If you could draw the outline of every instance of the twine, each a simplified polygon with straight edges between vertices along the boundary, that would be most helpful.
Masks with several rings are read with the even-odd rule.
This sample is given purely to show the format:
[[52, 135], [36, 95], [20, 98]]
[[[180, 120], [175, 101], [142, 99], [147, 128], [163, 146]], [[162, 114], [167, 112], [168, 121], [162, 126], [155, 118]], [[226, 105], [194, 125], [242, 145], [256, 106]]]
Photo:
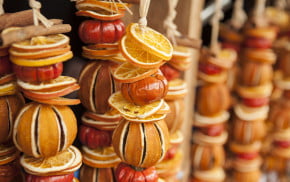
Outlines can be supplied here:
[[140, 0], [139, 15], [140, 15], [139, 24], [142, 30], [143, 29], [147, 26], [147, 16], [150, 4], [150, 0]]
[[37, 26], [39, 25], [39, 21], [47, 28], [51, 27], [53, 24], [54, 23], [50, 21], [44, 16], [40, 13], [41, 5], [41, 3], [35, 0], [29, 0], [29, 5], [32, 9], [33, 11], [33, 17], [34, 25]]
[[236, 0], [235, 4], [234, 5], [234, 10], [233, 15], [230, 21], [232, 26], [239, 30], [244, 24], [247, 18], [247, 14], [245, 12], [243, 8], [244, 2], [244, 0]]
[[219, 20], [223, 18], [222, 5], [221, 0], [216, 0], [215, 13], [211, 21], [212, 26], [211, 41], [210, 48], [213, 53], [217, 53], [219, 49], [218, 41], [219, 27]]
[[0, 15], [4, 14], [5, 12], [3, 7], [4, 1], [5, 0], [0, 0]]
[[177, 14], [176, 10], [175, 9], [177, 5], [178, 1], [179, 0], [168, 0], [169, 9], [167, 18], [164, 21], [164, 26], [166, 30], [166, 34], [168, 38], [172, 41], [173, 45], [176, 45], [176, 42], [175, 37], [177, 36], [181, 36], [181, 33], [177, 30], [177, 26], [175, 25], [174, 20]]
[[254, 18], [255, 19], [253, 19], [255, 23], [258, 27], [262, 27], [267, 25], [268, 22], [267, 21], [264, 16], [266, 1], [267, 0], [256, 0], [256, 2], [253, 14]]

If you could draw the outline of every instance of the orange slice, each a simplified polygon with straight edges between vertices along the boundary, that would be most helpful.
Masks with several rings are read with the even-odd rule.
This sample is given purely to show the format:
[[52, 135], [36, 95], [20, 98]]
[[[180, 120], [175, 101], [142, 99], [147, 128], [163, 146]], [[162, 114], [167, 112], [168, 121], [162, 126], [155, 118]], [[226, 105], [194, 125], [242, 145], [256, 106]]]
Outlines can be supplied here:
[[80, 10], [76, 12], [76, 15], [79, 16], [83, 16], [92, 18], [101, 20], [106, 21], [111, 21], [115, 20], [120, 19], [124, 16], [124, 12], [111, 12], [104, 10], [100, 10], [97, 12], [92, 11], [88, 10]]
[[8, 74], [1, 77], [0, 78], [0, 85], [8, 83], [16, 79], [14, 72], [13, 74]]
[[83, 51], [83, 55], [96, 56], [111, 56], [115, 55], [119, 53], [119, 51], [118, 47], [108, 48], [94, 48], [94, 46], [90, 46], [90, 45], [88, 46], [83, 46], [82, 49]]
[[118, 12], [120, 10], [124, 10], [130, 5], [126, 3], [111, 2], [105, 1], [88, 0], [84, 0], [76, 3], [76, 8], [79, 10], [85, 10], [100, 11], [98, 10], [103, 9], [112, 12]]
[[167, 114], [154, 114], [145, 118], [133, 118], [125, 116], [125, 115], [123, 116], [124, 118], [125, 119], [132, 122], [138, 122], [142, 123], [149, 122], [154, 122], [165, 119], [166, 115]]
[[135, 65], [139, 67], [146, 68], [157, 68], [161, 66], [164, 62], [163, 62], [162, 58], [156, 56], [152, 54], [151, 53], [151, 52], [144, 49], [135, 41], [130, 37], [126, 36], [124, 36], [121, 41], [120, 48], [121, 51], [124, 57], [128, 59], [128, 61]]
[[175, 58], [178, 58], [185, 59], [191, 56], [191, 52], [190, 48], [182, 46], [174, 46], [173, 49], [173, 55], [171, 55]]
[[0, 96], [11, 95], [15, 94], [17, 89], [16, 86], [17, 85], [13, 82], [9, 83], [3, 85], [0, 85]]
[[88, 46], [92, 49], [109, 48], [117, 48], [118, 50], [119, 44], [117, 43], [102, 43], [98, 44], [92, 44]]
[[157, 114], [166, 114], [170, 113], [170, 107], [165, 101], [162, 106], [156, 113]]
[[81, 119], [83, 124], [89, 126], [93, 127], [100, 130], [112, 131], [116, 128], [119, 123], [120, 120], [114, 121], [108, 121], [96, 120], [89, 118], [84, 115], [83, 115]]
[[150, 76], [151, 75], [157, 72], [158, 71], [157, 67], [156, 69], [148, 69], [137, 67], [129, 63], [123, 63], [114, 71], [113, 75], [115, 80], [122, 83], [130, 83], [138, 81]]
[[118, 92], [117, 92], [112, 95], [111, 96], [108, 101], [110, 105], [121, 113], [121, 115], [132, 118], [138, 118], [143, 119], [152, 115], [156, 113], [162, 106], [164, 102], [164, 100], [161, 100], [153, 102], [153, 103], [141, 106], [138, 106], [128, 101], [123, 96], [120, 91]]
[[9, 153], [5, 155], [1, 156], [0, 157], [0, 165], [4, 165], [14, 160], [19, 156], [20, 152], [16, 150], [15, 149], [14, 153]]
[[38, 99], [27, 96], [25, 96], [29, 99], [36, 102], [45, 104], [54, 105], [77, 105], [81, 103], [79, 99], [72, 99], [60, 97], [55, 98], [51, 99]]
[[72, 146], [70, 148], [54, 156], [46, 158], [36, 158], [29, 156], [25, 154], [20, 158], [20, 162], [22, 166], [23, 166], [25, 170], [40, 173], [50, 173], [64, 170], [70, 167], [73, 163], [76, 157], [75, 148], [76, 147]]
[[7, 145], [1, 144], [0, 147], [0, 156], [3, 156], [14, 153], [17, 151], [16, 147], [13, 145]]
[[52, 49], [62, 47], [69, 44], [69, 37], [65, 36], [67, 35], [59, 34], [55, 34], [57, 35], [38, 36], [32, 38], [28, 40], [23, 41], [12, 44], [11, 48], [12, 47], [15, 50], [23, 52], [25, 51], [27, 52], [44, 50], [48, 49]]
[[187, 88], [186, 82], [184, 80], [180, 79], [177, 78], [177, 79], [172, 80], [168, 82], [168, 90], [171, 91], [183, 90]]
[[61, 89], [58, 89], [50, 91], [34, 91], [22, 89], [22, 91], [24, 95], [30, 97], [28, 98], [43, 99], [53, 99], [62, 96], [67, 95], [79, 89], [80, 87], [77, 83], [70, 85], [63, 88], [62, 87], [58, 87]]
[[99, 114], [92, 112], [88, 111], [84, 113], [84, 116], [91, 119], [96, 120], [108, 122], [114, 122], [119, 121], [123, 118], [122, 117], [118, 111], [114, 109], [111, 109], [113, 110], [107, 112], [104, 114]]
[[134, 40], [140, 43], [144, 49], [151, 53], [152, 54], [161, 58], [161, 59], [168, 60], [172, 57], [173, 52], [173, 48], [170, 42], [165, 36], [154, 30], [148, 27], [141, 28], [138, 23], [133, 23], [128, 26], [127, 33], [134, 38]]
[[16, 50], [13, 48], [12, 47], [9, 51], [10, 55], [14, 57], [14, 58], [21, 59], [37, 59], [44, 58], [48, 57], [61, 55], [66, 53], [66, 52], [70, 51], [70, 47], [68, 44], [67, 46], [58, 48], [55, 48], [44, 50], [29, 52], [23, 52]]
[[20, 66], [35, 67], [46, 66], [66, 61], [72, 58], [73, 57], [73, 53], [70, 51], [69, 51], [65, 53], [57, 56], [47, 57], [48, 58], [34, 59], [24, 59], [19, 57], [11, 56], [10, 55], [10, 60], [15, 64]]
[[60, 76], [55, 79], [49, 81], [38, 83], [33, 83], [25, 82], [21, 80], [17, 80], [17, 84], [23, 89], [28, 90], [44, 90], [42, 91], [49, 89], [55, 89], [57, 87], [61, 87], [74, 84], [78, 81], [75, 78], [67, 76]]

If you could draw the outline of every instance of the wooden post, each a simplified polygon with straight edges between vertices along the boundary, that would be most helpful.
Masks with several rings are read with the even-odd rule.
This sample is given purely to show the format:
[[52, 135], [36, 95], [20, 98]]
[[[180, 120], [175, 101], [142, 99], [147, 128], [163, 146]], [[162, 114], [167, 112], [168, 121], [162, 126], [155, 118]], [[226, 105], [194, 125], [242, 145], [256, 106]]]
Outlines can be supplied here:
[[[191, 148], [192, 126], [193, 114], [194, 110], [195, 90], [197, 74], [197, 65], [199, 57], [199, 50], [193, 50], [192, 59], [193, 64], [190, 69], [186, 71], [185, 75], [185, 79], [188, 87], [189, 92], [186, 96], [185, 101], [186, 106], [185, 109], [185, 119], [184, 124], [182, 129], [183, 133], [185, 133], [183, 146], [184, 156], [183, 167], [184, 171], [184, 175], [183, 182], [188, 182], [189, 180], [188, 178], [190, 174], [191, 160], [191, 154], [190, 156]], [[201, 34], [202, 24], [200, 16], [202, 10], [204, 6], [204, 0], [191, 0], [190, 13], [189, 19], [188, 34], [190, 38], [200, 39]]]

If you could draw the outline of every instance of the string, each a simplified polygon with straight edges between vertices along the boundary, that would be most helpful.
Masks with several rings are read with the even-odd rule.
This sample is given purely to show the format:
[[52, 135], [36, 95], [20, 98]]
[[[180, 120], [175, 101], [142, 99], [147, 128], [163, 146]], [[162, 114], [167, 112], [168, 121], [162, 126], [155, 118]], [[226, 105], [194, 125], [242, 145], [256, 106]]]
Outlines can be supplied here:
[[5, 0], [0, 0], [0, 15], [4, 14], [5, 12], [3, 7], [4, 1]]
[[147, 26], [147, 16], [150, 4], [150, 0], [140, 0], [139, 15], [140, 15], [139, 24], [142, 30], [143, 29]]
[[266, 25], [264, 14], [265, 8], [266, 0], [256, 0], [256, 2], [254, 10], [254, 20], [258, 27], [259, 26], [263, 26], [264, 24]]
[[215, 9], [215, 13], [212, 19], [212, 29], [211, 38], [211, 42], [210, 46], [211, 52], [216, 53], [219, 49], [218, 40], [219, 26], [219, 22], [221, 18], [222, 20], [223, 14], [221, 6], [222, 5], [221, 2], [223, 1], [219, 0], [216, 0], [215, 5], [216, 3]]
[[175, 37], [177, 36], [181, 36], [181, 33], [177, 30], [177, 26], [175, 25], [174, 20], [177, 14], [176, 10], [175, 9], [177, 5], [178, 1], [179, 0], [168, 0], [169, 10], [167, 18], [164, 21], [164, 26], [166, 30], [166, 34], [168, 38], [172, 41], [173, 45], [176, 45], [176, 42]]
[[39, 21], [47, 28], [51, 27], [53, 24], [54, 23], [50, 21], [40, 13], [41, 5], [41, 3], [35, 0], [29, 0], [29, 6], [32, 8], [33, 12], [33, 17], [34, 25], [37, 26], [39, 25]]
[[244, 0], [236, 0], [234, 6], [234, 10], [233, 15], [230, 21], [232, 26], [238, 30], [243, 26], [247, 18], [247, 16], [243, 8], [244, 2]]

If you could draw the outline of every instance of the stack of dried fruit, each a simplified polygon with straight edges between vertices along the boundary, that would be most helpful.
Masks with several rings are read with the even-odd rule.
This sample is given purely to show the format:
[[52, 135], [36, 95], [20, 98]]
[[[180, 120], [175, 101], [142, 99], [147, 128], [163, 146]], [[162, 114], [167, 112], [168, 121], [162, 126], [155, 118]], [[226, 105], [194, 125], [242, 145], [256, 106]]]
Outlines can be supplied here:
[[94, 19], [83, 21], [79, 27], [79, 36], [83, 43], [87, 44], [83, 49], [82, 56], [91, 60], [83, 69], [80, 75], [79, 80], [81, 88], [79, 92], [79, 97], [83, 105], [87, 110], [81, 118], [82, 122], [79, 133], [79, 139], [82, 144], [83, 160], [84, 164], [80, 171], [80, 181], [104, 181], [111, 182], [115, 181], [114, 169], [121, 160], [116, 154], [112, 146], [112, 133], [122, 118], [118, 112], [109, 106], [108, 99], [113, 93], [120, 89], [120, 84], [115, 82], [112, 75], [113, 71], [117, 68], [119, 62], [125, 60], [120, 54], [118, 42], [125, 32], [125, 26], [120, 18], [124, 16], [125, 9], [129, 4], [110, 1], [86, 0], [75, 3], [78, 11], [75, 15], [89, 17]]
[[81, 165], [81, 153], [72, 145], [77, 133], [77, 122], [73, 112], [67, 105], [73, 105], [81, 103], [78, 99], [70, 99], [61, 97], [79, 89], [79, 85], [77, 84], [75, 79], [67, 76], [61, 76], [63, 66], [62, 62], [70, 59], [72, 55], [69, 44], [69, 38], [61, 33], [56, 35], [38, 36], [27, 40], [12, 44], [10, 50], [10, 60], [14, 63], [13, 68], [16, 75], [19, 88], [27, 98], [34, 101], [24, 106], [19, 112], [14, 125], [13, 137], [14, 143], [18, 149], [24, 153], [20, 160], [22, 166], [27, 174], [26, 179], [27, 182], [44, 180], [51, 180], [76, 181], [73, 174]]
[[195, 130], [193, 134], [192, 157], [193, 177], [193, 181], [215, 181], [219, 182], [225, 180], [225, 174], [223, 169], [223, 165], [225, 161], [225, 156], [223, 146], [227, 139], [228, 134], [226, 130], [225, 122], [229, 119], [229, 112], [227, 111], [231, 103], [230, 92], [225, 82], [227, 78], [227, 70], [231, 68], [237, 57], [236, 52], [230, 49], [223, 49], [219, 51], [217, 55], [211, 53], [208, 49], [204, 48], [201, 53], [198, 76], [202, 80], [202, 84], [197, 91], [196, 112], [194, 122]]
[[17, 175], [19, 174], [20, 168], [18, 160], [19, 156], [19, 152], [13, 144], [12, 139], [14, 120], [17, 114], [24, 104], [24, 99], [21, 94], [17, 93], [17, 90], [15, 80], [15, 76], [12, 72], [12, 64], [9, 59], [8, 47], [1, 47], [0, 50], [0, 106], [1, 104], [0, 111], [1, 112], [0, 119], [0, 159], [1, 157], [0, 164], [0, 181], [8, 181], [6, 182], [14, 181]]
[[276, 37], [276, 29], [272, 27], [264, 25], [262, 26], [256, 26], [250, 22], [245, 30], [245, 34], [244, 47], [241, 58], [242, 62], [239, 78], [239, 83], [236, 87], [240, 100], [234, 108], [235, 116], [233, 121], [232, 136], [232, 140], [229, 147], [235, 156], [233, 162], [233, 177], [235, 181], [250, 181], [254, 182], [259, 181], [261, 174], [260, 168], [262, 160], [259, 154], [262, 146], [262, 139], [264, 138], [266, 131], [265, 123], [264, 122], [268, 115], [269, 107], [268, 103], [272, 92], [272, 78], [273, 76], [272, 65], [276, 60], [276, 56], [271, 48], [272, 44]]
[[185, 81], [181, 78], [182, 72], [189, 68], [190, 64], [190, 57], [191, 53], [189, 48], [181, 46], [173, 46], [173, 55], [170, 61], [161, 66], [160, 69], [168, 82], [168, 92], [166, 96], [165, 95], [165, 100], [168, 104], [170, 109], [170, 113], [166, 116], [165, 121], [169, 130], [170, 138], [169, 148], [164, 158], [160, 163], [156, 165], [158, 175], [167, 181], [172, 181], [176, 180], [177, 174], [180, 170], [182, 159], [182, 152], [180, 146], [183, 140], [183, 135], [181, 129], [184, 119], [185, 112], [184, 114], [185, 107], [184, 98], [187, 92], [187, 86]]
[[164, 119], [169, 111], [169, 106], [165, 103], [164, 98], [168, 90], [168, 84], [166, 79], [158, 68], [166, 61], [163, 60], [170, 60], [172, 55], [173, 49], [169, 41], [163, 35], [148, 27], [133, 23], [127, 27], [126, 36], [123, 37], [120, 44], [120, 50], [128, 62], [124, 63], [117, 68], [113, 75], [115, 79], [121, 83], [121, 91], [113, 94], [109, 99], [109, 104], [114, 108], [119, 111], [124, 118], [114, 131], [112, 140], [114, 149], [123, 162], [118, 165], [116, 172], [118, 182], [145, 181], [152, 181], [156, 182], [159, 178], [154, 166], [164, 158], [169, 144], [169, 133]]

